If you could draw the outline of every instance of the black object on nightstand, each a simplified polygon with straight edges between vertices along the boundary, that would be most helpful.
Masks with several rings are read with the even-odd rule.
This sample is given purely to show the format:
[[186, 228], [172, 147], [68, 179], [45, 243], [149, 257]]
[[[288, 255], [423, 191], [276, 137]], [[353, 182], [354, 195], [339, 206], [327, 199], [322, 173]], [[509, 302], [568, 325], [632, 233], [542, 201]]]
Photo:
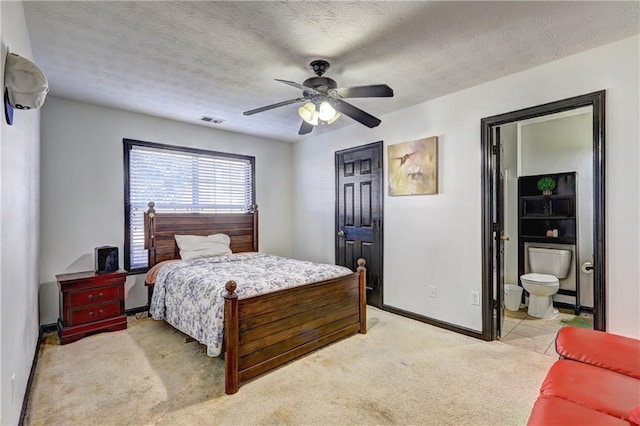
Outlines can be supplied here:
[[103, 246], [94, 248], [94, 253], [95, 271], [98, 273], [114, 272], [118, 271], [119, 265], [118, 252], [118, 248], [113, 246]]
[[61, 344], [71, 343], [88, 335], [103, 331], [113, 331], [126, 329], [127, 321], [124, 309], [124, 286], [127, 275], [127, 271], [120, 270], [112, 273], [81, 272], [56, 275], [60, 292], [58, 330]]

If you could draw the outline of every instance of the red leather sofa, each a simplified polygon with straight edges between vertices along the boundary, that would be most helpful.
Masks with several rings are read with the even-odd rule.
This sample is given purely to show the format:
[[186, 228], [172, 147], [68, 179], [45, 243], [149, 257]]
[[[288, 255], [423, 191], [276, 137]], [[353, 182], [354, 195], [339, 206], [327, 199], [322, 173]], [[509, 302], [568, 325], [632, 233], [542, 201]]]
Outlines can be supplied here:
[[534, 405], [528, 422], [528, 426], [567, 425], [640, 425], [640, 340], [598, 331], [574, 327], [564, 327], [559, 331], [556, 341], [556, 350], [561, 358], [552, 366], [542, 384], [539, 396]]

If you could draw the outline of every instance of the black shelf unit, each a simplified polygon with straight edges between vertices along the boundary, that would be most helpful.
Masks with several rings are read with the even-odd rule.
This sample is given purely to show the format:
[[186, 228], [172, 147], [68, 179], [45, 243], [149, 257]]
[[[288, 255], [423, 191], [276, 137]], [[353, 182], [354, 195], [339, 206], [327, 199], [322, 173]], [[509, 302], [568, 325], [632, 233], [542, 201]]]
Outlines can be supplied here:
[[[576, 291], [560, 289], [558, 294], [575, 297], [575, 305], [554, 302], [554, 305], [572, 309], [578, 314], [580, 308], [579, 289], [579, 284], [577, 232], [577, 196], [576, 189], [577, 177], [576, 172], [559, 173], [527, 176], [518, 177], [518, 263], [519, 277], [525, 273], [525, 243], [558, 244], [574, 245], [574, 258], [576, 285]], [[556, 182], [556, 186], [550, 195], [543, 195], [536, 185], [542, 177], [551, 177]], [[557, 230], [557, 236], [548, 236], [548, 231]]]

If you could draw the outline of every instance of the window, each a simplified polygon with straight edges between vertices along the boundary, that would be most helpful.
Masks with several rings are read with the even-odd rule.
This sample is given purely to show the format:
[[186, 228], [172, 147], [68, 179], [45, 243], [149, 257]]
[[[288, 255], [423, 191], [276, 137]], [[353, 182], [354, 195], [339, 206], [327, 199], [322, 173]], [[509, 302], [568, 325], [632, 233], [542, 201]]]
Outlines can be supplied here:
[[156, 212], [176, 212], [241, 213], [248, 212], [254, 203], [254, 179], [255, 157], [238, 155], [124, 139], [125, 195], [124, 205], [125, 223], [125, 268], [131, 272], [145, 272], [147, 268], [148, 254], [144, 247], [144, 213], [148, 210], [148, 201], [154, 201]]

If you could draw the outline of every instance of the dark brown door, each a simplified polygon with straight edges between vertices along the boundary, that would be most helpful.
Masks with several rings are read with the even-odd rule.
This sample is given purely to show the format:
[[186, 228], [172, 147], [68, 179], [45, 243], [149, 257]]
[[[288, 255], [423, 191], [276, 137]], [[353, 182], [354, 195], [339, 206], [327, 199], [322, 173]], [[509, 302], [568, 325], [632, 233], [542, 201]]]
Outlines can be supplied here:
[[382, 235], [382, 141], [337, 152], [335, 155], [336, 167], [336, 263], [356, 270], [358, 257], [366, 259], [367, 277], [367, 303], [377, 307], [382, 307]]
[[508, 237], [504, 236], [504, 177], [503, 154], [503, 148], [500, 135], [501, 127], [496, 127], [492, 136], [493, 150], [495, 157], [495, 170], [493, 170], [494, 186], [493, 202], [494, 204], [494, 249], [496, 254], [494, 258], [495, 278], [495, 296], [494, 305], [496, 321], [495, 322], [494, 339], [501, 339], [504, 327], [504, 277], [505, 273], [504, 254], [504, 242]]

